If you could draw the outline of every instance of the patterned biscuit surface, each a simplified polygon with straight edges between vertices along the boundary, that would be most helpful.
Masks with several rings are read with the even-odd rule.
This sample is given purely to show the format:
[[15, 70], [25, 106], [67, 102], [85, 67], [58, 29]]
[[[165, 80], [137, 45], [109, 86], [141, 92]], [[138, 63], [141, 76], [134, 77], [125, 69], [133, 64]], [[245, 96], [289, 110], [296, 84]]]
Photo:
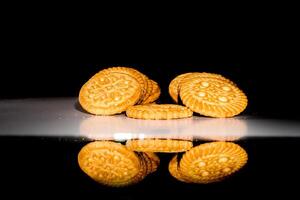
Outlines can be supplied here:
[[214, 117], [231, 117], [236, 115], [242, 112], [246, 108], [247, 104], [247, 98], [245, 94], [237, 87], [233, 84], [224, 80], [215, 78], [199, 77], [195, 77], [197, 78], [190, 79], [182, 84], [180, 90], [180, 96], [184, 105], [185, 105], [195, 112], [196, 112], [202, 115]]
[[221, 75], [213, 73], [201, 72], [189, 72], [191, 73], [186, 73], [179, 75], [172, 80], [169, 86], [169, 93], [173, 100], [177, 103], [178, 103], [178, 98], [180, 89], [182, 84], [190, 79], [198, 77], [202, 77], [215, 78], [220, 79], [226, 82], [232, 83], [233, 82], [226, 78]]
[[131, 150], [141, 152], [163, 152], [168, 153], [179, 152], [183, 152], [188, 150], [192, 148], [193, 144], [191, 141], [170, 140], [169, 139], [165, 140], [161, 139], [145, 139], [141, 140], [128, 140], [126, 143], [126, 147]]
[[191, 79], [199, 77], [200, 78], [213, 78], [222, 80], [222, 81], [234, 84], [232, 81], [219, 74], [203, 72], [191, 72], [193, 73], [189, 73], [180, 80], [178, 86], [178, 90], [180, 90], [182, 84], [183, 84]]
[[172, 104], [148, 104], [146, 105], [142, 105], [130, 106], [126, 111], [126, 115], [129, 117], [139, 119], [150, 119], [155, 120], [174, 119], [191, 117], [193, 113], [191, 110], [183, 106]]
[[141, 89], [139, 84], [136, 79], [127, 74], [121, 73], [113, 73], [115, 72], [108, 73], [104, 73], [101, 71], [95, 75], [88, 81], [83, 85], [80, 91], [79, 96], [79, 101], [81, 105], [87, 112], [98, 115], [111, 115], [123, 112], [130, 106], [135, 104], [140, 98], [141, 94]]
[[103, 73], [105, 73], [109, 74], [113, 72], [116, 73], [121, 73], [126, 74], [136, 79], [139, 84], [140, 84], [141, 90], [141, 96], [138, 102], [139, 103], [142, 101], [147, 92], [148, 84], [148, 77], [142, 73], [137, 70], [133, 68], [128, 67], [124, 67], [118, 66], [120, 67], [112, 67], [102, 70]]
[[78, 162], [81, 169], [89, 176], [96, 181], [102, 184], [115, 187], [125, 186], [136, 182], [141, 177], [144, 172], [143, 166], [140, 161], [139, 157], [133, 152], [129, 150], [123, 145], [118, 143], [107, 141], [97, 141], [88, 144], [82, 148], [78, 155]]
[[246, 164], [248, 157], [246, 152], [243, 148], [236, 144], [229, 142], [212, 142], [203, 144], [202, 144], [193, 148], [184, 154], [181, 160], [179, 165], [180, 171], [187, 179], [194, 183], [206, 183], [217, 182], [239, 170], [241, 168]]

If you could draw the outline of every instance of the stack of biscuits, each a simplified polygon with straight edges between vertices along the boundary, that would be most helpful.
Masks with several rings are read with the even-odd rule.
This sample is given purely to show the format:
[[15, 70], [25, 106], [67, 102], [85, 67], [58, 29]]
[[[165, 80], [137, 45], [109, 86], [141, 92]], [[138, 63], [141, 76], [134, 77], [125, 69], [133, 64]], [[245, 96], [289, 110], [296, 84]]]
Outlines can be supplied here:
[[245, 94], [230, 80], [218, 74], [199, 72], [194, 72], [192, 73], [188, 73], [182, 74], [174, 78], [171, 82], [169, 86], [169, 93], [173, 100], [177, 103], [181, 100], [182, 103], [194, 112], [198, 113], [205, 116], [214, 117], [231, 117], [237, 115], [242, 112], [246, 108], [247, 104], [247, 98]]
[[155, 102], [159, 97], [161, 92], [160, 88], [156, 82], [150, 79], [145, 75], [135, 69], [126, 67], [113, 67], [102, 70], [89, 79], [82, 87], [79, 94], [79, 102], [84, 109], [88, 112], [92, 114], [99, 115], [112, 115], [124, 112], [127, 108], [136, 104], [147, 104]]
[[[176, 104], [155, 104], [161, 93], [159, 85], [142, 73], [135, 69], [127, 67], [112, 67], [100, 71], [84, 84], [81, 89], [79, 95], [79, 101], [81, 105], [87, 112], [97, 115], [112, 115], [121, 113], [126, 111], [126, 115], [131, 118], [155, 120], [160, 119], [174, 119], [191, 117], [194, 112], [204, 116], [215, 117], [232, 117], [241, 113], [247, 107], [247, 96], [237, 87], [235, 83], [219, 74], [194, 72], [182, 74], [174, 78], [169, 85], [169, 94]], [[182, 102], [183, 105], [177, 105]]]
[[82, 148], [78, 155], [78, 162], [81, 169], [91, 178], [101, 184], [113, 187], [120, 187], [132, 185], [140, 182], [148, 175], [156, 171], [160, 163], [160, 160], [156, 153], [184, 153], [179, 155], [177, 154], [171, 159], [168, 166], [169, 172], [175, 179], [187, 183], [207, 184], [221, 181], [241, 169], [247, 162], [248, 156], [245, 150], [238, 145], [231, 142], [210, 142], [193, 147], [192, 141], [164, 139], [145, 139], [143, 140], [128, 140], [125, 145], [111, 141], [96, 141], [88, 144]]
[[[181, 74], [173, 79], [169, 86], [169, 94], [176, 104], [156, 104], [155, 101], [159, 98], [161, 91], [157, 83], [135, 69], [126, 67], [112, 67], [100, 71], [84, 84], [80, 90], [79, 99], [80, 104], [87, 112], [97, 115], [112, 115], [126, 112], [126, 116], [131, 118], [151, 120], [165, 120], [192, 117], [194, 112], [204, 116], [215, 117], [232, 117], [241, 113], [247, 106], [247, 97], [232, 81], [218, 74], [197, 72]], [[125, 145], [111, 141], [96, 141], [88, 144], [81, 149], [78, 156], [79, 165], [86, 174], [99, 183], [109, 186], [118, 187], [130, 185], [140, 182], [149, 174], [155, 171], [159, 165], [159, 157], [154, 153], [183, 153], [182, 156], [175, 155], [169, 163], [169, 172], [177, 180], [188, 183], [210, 183], [220, 181], [236, 172], [246, 164], [248, 157], [246, 151], [238, 145], [231, 142], [219, 141], [210, 142], [193, 147], [193, 140], [185, 140], [163, 139], [128, 140]]]
[[115, 187], [119, 187], [132, 185], [137, 183], [141, 181], [148, 175], [156, 171], [159, 165], [160, 161], [159, 157], [155, 154], [151, 152], [142, 152], [138, 153], [131, 151], [122, 144], [110, 141], [96, 141], [88, 144], [84, 146], [81, 150], [78, 155], [78, 162], [81, 169], [89, 176], [94, 180], [101, 184], [108, 186]]

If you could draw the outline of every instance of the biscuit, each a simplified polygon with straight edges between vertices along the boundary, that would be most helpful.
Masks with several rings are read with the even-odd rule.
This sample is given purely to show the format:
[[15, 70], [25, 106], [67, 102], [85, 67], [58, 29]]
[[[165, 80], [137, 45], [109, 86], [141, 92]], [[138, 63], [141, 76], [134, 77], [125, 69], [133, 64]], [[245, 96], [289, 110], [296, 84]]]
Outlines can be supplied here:
[[230, 83], [235, 85], [232, 81], [219, 74], [203, 72], [194, 72], [190, 73], [183, 77], [179, 82], [178, 86], [178, 90], [180, 90], [181, 85], [185, 83], [185, 82], [190, 80], [191, 79], [199, 77], [202, 78], [214, 78], [222, 80], [222, 81]]
[[139, 173], [126, 183], [123, 183], [123, 187], [124, 186], [132, 185], [138, 183], [144, 179], [149, 173], [149, 172], [151, 169], [149, 165], [147, 160], [146, 160], [144, 155], [137, 153], [138, 158], [139, 156], [140, 162], [140, 168]]
[[169, 93], [173, 100], [177, 103], [178, 103], [178, 98], [180, 89], [182, 84], [190, 79], [198, 77], [200, 77], [215, 78], [220, 79], [226, 82], [232, 83], [233, 85], [233, 82], [226, 78], [221, 75], [213, 73], [201, 72], [192, 72], [188, 73], [185, 73], [178, 76], [174, 78], [171, 82], [169, 86]]
[[210, 183], [219, 181], [229, 176], [236, 172], [246, 164], [248, 157], [246, 152], [243, 148], [236, 144], [229, 142], [213, 142], [209, 143], [202, 144], [193, 148], [184, 154], [181, 159], [179, 164], [179, 168], [182, 175], [190, 181], [194, 183]]
[[194, 129], [194, 140], [215, 141], [234, 141], [239, 140], [245, 136], [247, 135], [247, 124], [244, 120], [236, 118], [202, 118], [200, 123], [194, 123], [194, 125], [190, 127], [189, 132], [193, 131]]
[[137, 152], [138, 156], [139, 154], [140, 159], [143, 164], [145, 169], [145, 173], [143, 174], [147, 175], [151, 173], [152, 169], [152, 164], [150, 158], [143, 152]]
[[141, 173], [141, 169], [142, 165], [138, 156], [133, 152], [129, 150], [122, 144], [108, 141], [95, 141], [97, 142], [92, 142], [84, 146], [80, 151], [78, 155], [78, 162], [81, 169], [90, 177], [94, 180], [102, 184], [109, 186], [117, 187], [124, 186], [128, 185], [132, 183], [139, 177]]
[[183, 152], [188, 150], [192, 148], [193, 144], [191, 141], [176, 140], [172, 140], [166, 139], [167, 140], [159, 139], [144, 139], [142, 140], [127, 140], [126, 145], [127, 148], [133, 151], [142, 152], [163, 152], [168, 153], [179, 152]]
[[189, 75], [193, 73], [185, 73], [177, 76], [170, 82], [169, 87], [169, 93], [172, 99], [177, 103], [178, 103], [178, 101], [179, 91], [178, 91], [181, 80], [185, 78], [188, 74]]
[[247, 104], [247, 98], [245, 94], [235, 85], [227, 81], [217, 78], [200, 77], [196, 77], [188, 80], [183, 83], [180, 88], [180, 97], [182, 100], [183, 104], [189, 108], [193, 111], [205, 116], [216, 117], [231, 117], [239, 114], [246, 108]]
[[169, 163], [168, 168], [169, 172], [173, 177], [182, 182], [189, 183], [191, 183], [191, 181], [187, 179], [189, 178], [184, 177], [180, 171], [179, 167], [178, 166], [178, 157], [176, 154], [171, 160]]
[[140, 104], [147, 104], [147, 101], [146, 101], [150, 96], [152, 93], [153, 89], [153, 85], [152, 80], [148, 79], [147, 78], [148, 83], [147, 85], [147, 89], [145, 94], [139, 103]]
[[142, 91], [141, 92], [141, 96], [138, 102], [136, 103], [140, 103], [144, 97], [147, 92], [148, 82], [148, 77], [142, 73], [135, 69], [128, 67], [124, 67], [118, 66], [120, 67], [112, 67], [102, 70], [103, 73], [105, 73], [109, 74], [113, 72], [116, 73], [123, 73], [128, 75], [136, 79], [140, 85]]
[[136, 79], [126, 74], [120, 73], [104, 73], [100, 72], [95, 75], [83, 85], [80, 91], [79, 96], [79, 103], [87, 112], [98, 115], [111, 115], [124, 112], [128, 107], [135, 104], [140, 99], [141, 93], [141, 89], [139, 84]]
[[148, 172], [151, 173], [155, 172], [160, 164], [160, 160], [158, 156], [155, 153], [151, 152], [143, 152], [143, 154], [146, 158], [147, 156], [148, 161], [150, 161], [151, 166], [151, 170]]
[[178, 105], [172, 104], [149, 104], [145, 105], [140, 105], [130, 106], [126, 111], [126, 115], [131, 118], [142, 119], [153, 120], [157, 120], [174, 119], [191, 117], [193, 113], [191, 110], [186, 107]]
[[161, 90], [157, 82], [156, 82], [152, 80], [150, 80], [152, 88], [152, 90], [149, 97], [144, 100], [141, 104], [147, 104], [155, 102], [160, 96], [161, 92]]

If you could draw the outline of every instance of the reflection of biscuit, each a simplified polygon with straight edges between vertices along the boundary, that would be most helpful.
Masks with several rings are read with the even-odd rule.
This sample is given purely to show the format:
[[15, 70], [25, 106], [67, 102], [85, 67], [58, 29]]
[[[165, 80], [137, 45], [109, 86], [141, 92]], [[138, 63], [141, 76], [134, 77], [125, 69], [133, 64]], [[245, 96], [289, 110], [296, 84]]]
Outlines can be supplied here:
[[[141, 161], [142, 159], [144, 163], [146, 166], [146, 172], [145, 174], [147, 175], [156, 171], [159, 164], [159, 160], [158, 155], [157, 157], [154, 153], [150, 152], [138, 152], [138, 153], [141, 157]], [[157, 160], [158, 157], [158, 162]]]
[[124, 73], [115, 73], [113, 72], [109, 73], [105, 73], [102, 71], [95, 75], [88, 81], [83, 85], [80, 91], [79, 97], [79, 101], [81, 105], [84, 109], [90, 113], [98, 115], [110, 115], [120, 113], [126, 110], [130, 106], [135, 104], [140, 99], [141, 93], [141, 88], [139, 84], [136, 79]]
[[[195, 140], [216, 141], [234, 141], [238, 140], [247, 135], [247, 124], [244, 120], [236, 118], [201, 118], [201, 120], [195, 120], [193, 124], [189, 127], [187, 131], [191, 133], [193, 133], [193, 137]], [[194, 118], [197, 119], [199, 118]]]
[[181, 173], [192, 182], [197, 183], [209, 183], [219, 181], [237, 171], [245, 165], [247, 161], [248, 157], [246, 151], [238, 145], [230, 142], [213, 142], [209, 143], [205, 143], [193, 148], [184, 154], [180, 162], [179, 168]]
[[191, 141], [170, 140], [169, 139], [165, 140], [159, 139], [146, 139], [142, 140], [127, 140], [126, 145], [127, 148], [134, 151], [143, 152], [164, 152], [168, 153], [179, 152], [183, 152], [188, 150], [192, 148], [193, 144]]
[[169, 163], [169, 164], [168, 168], [171, 175], [178, 180], [183, 182], [190, 183], [190, 180], [189, 180], [182, 175], [178, 166], [178, 162], [177, 160], [178, 158], [176, 154], [171, 160]]
[[185, 73], [177, 76], [170, 82], [169, 87], [169, 93], [173, 100], [177, 103], [178, 103], [178, 101], [179, 91], [178, 91], [181, 80], [185, 78], [188, 75], [193, 73]]
[[191, 117], [193, 113], [191, 110], [183, 106], [172, 104], [148, 104], [146, 105], [138, 105], [129, 107], [126, 111], [126, 114], [128, 117], [140, 119], [151, 119], [155, 120], [166, 119], [171, 119], [184, 118]]
[[150, 94], [141, 104], [147, 104], [155, 102], [159, 97], [161, 93], [161, 90], [157, 82], [156, 82], [152, 80], [150, 80], [152, 88], [152, 90]]
[[96, 181], [102, 184], [116, 187], [129, 185], [136, 182], [143, 173], [142, 165], [138, 156], [133, 152], [129, 150], [123, 145], [118, 143], [106, 141], [97, 141], [88, 144], [82, 148], [78, 155], [78, 162], [81, 169], [89, 176]]
[[[128, 123], [128, 118], [122, 115], [118, 115], [116, 116], [92, 116], [85, 119], [81, 121], [80, 126], [80, 135], [89, 139], [94, 140], [114, 140], [114, 133], [131, 133], [132, 129], [132, 125]], [[118, 126], [113, 126], [113, 124], [118, 124]]]
[[126, 185], [132, 185], [137, 183], [141, 181], [148, 175], [150, 170], [152, 170], [149, 167], [148, 163], [144, 156], [144, 155], [141, 154], [137, 154], [140, 160], [140, 168], [139, 173], [135, 176], [129, 181], [128, 181]]
[[214, 117], [231, 117], [240, 113], [246, 108], [247, 104], [247, 98], [245, 94], [238, 88], [233, 84], [227, 81], [220, 79], [215, 78], [199, 77], [194, 78], [186, 81], [181, 85], [180, 92], [180, 96], [184, 105], [185, 105], [195, 112], [196, 112], [202, 115]]
[[143, 152], [144, 156], [145, 156], [150, 160], [151, 164], [151, 168], [150, 173], [152, 173], [156, 171], [160, 163], [160, 159], [159, 158], [155, 153], [151, 152]]

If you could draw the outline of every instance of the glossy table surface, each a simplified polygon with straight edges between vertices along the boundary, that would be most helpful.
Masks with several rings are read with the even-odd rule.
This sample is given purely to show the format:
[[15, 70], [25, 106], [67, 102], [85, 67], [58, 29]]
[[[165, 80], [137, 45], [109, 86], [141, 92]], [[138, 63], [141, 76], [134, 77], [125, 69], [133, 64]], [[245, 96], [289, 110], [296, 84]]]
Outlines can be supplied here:
[[239, 116], [232, 118], [226, 118], [220, 119], [196, 116], [191, 118], [172, 120], [142, 120], [127, 118], [124, 114], [112, 116], [94, 116], [83, 111], [77, 101], [77, 98], [48, 98], [46, 99], [30, 99], [8, 100], [0, 100], [0, 136], [27, 136], [50, 137], [71, 137], [91, 139], [111, 139], [120, 141], [135, 138], [163, 138], [186, 139], [195, 139], [222, 140], [222, 138], [233, 140], [248, 137], [300, 137], [300, 127], [298, 123], [289, 121], [275, 120], [250, 116]]

